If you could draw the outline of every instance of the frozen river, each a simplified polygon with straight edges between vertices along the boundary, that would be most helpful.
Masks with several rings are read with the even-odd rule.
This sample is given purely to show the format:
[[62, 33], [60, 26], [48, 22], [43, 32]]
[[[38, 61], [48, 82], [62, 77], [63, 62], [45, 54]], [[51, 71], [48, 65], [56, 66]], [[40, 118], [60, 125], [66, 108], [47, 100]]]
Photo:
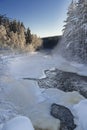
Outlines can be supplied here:
[[61, 56], [57, 55], [53, 54], [55, 55], [44, 53], [34, 53], [22, 54], [16, 55], [12, 53], [11, 55], [11, 53], [7, 55], [3, 55], [3, 52], [0, 56], [0, 77], [4, 79], [4, 77], [9, 77], [17, 79], [26, 78], [26, 77], [33, 78], [40, 78], [44, 76], [44, 70], [57, 68], [64, 71], [77, 73], [81, 75], [86, 75], [87, 77], [87, 67], [81, 64], [73, 63], [71, 63], [67, 61], [63, 58]]
[[[21, 114], [27, 116], [29, 116], [33, 122], [33, 123], [37, 123], [35, 121], [35, 116], [38, 117], [35, 115], [39, 115], [43, 116], [38, 118], [41, 122], [42, 117], [45, 118], [47, 117], [49, 105], [53, 102], [55, 101], [58, 103], [65, 103], [62, 105], [69, 105], [70, 107], [75, 103], [77, 102], [78, 103], [79, 101], [85, 99], [80, 95], [77, 93], [79, 92], [67, 93], [63, 92], [59, 90], [53, 90], [47, 91], [43, 93], [43, 88], [42, 90], [40, 89], [35, 81], [23, 80], [23, 78], [40, 78], [45, 77], [44, 70], [52, 70], [56, 68], [63, 71], [72, 72], [76, 73], [80, 75], [84, 75], [87, 76], [87, 68], [85, 65], [79, 64], [72, 62], [71, 63], [67, 61], [62, 57], [60, 55], [49, 53], [51, 54], [45, 53], [36, 53], [18, 54], [10, 53], [8, 54], [0, 53], [0, 106], [1, 104], [0, 111], [0, 122], [2, 123], [7, 120], [8, 120], [16, 115], [14, 114]], [[42, 115], [37, 113], [40, 113], [41, 111]], [[48, 115], [49, 117], [50, 119], [50, 115]], [[41, 107], [41, 109], [38, 108]], [[45, 114], [46, 116], [46, 117], [44, 116]], [[16, 109], [17, 106], [17, 111]], [[72, 99], [73, 97], [73, 101]], [[13, 104], [14, 102], [14, 106]]]

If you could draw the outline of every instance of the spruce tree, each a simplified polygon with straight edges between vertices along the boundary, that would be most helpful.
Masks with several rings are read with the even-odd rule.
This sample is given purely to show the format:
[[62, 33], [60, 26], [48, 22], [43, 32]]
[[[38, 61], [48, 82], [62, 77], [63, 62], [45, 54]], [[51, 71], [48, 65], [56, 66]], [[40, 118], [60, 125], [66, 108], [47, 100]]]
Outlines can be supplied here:
[[63, 31], [64, 31], [63, 36], [63, 51], [64, 49], [63, 53], [64, 51], [64, 56], [68, 58], [67, 59], [73, 55], [74, 54], [74, 50], [76, 39], [77, 41], [76, 33], [77, 19], [77, 14], [76, 10], [77, 4], [76, 2], [72, 0], [72, 1], [68, 9], [67, 18], [68, 19], [64, 22], [66, 22], [65, 27]]
[[28, 26], [26, 34], [26, 44], [30, 44], [32, 41], [31, 31], [30, 30]]
[[77, 40], [78, 40], [76, 44], [76, 48], [77, 48], [75, 52], [75, 54], [77, 58], [78, 61], [82, 63], [86, 63], [87, 61], [87, 4], [86, 0], [80, 0], [78, 1], [77, 10], [77, 15], [78, 19], [77, 26]]

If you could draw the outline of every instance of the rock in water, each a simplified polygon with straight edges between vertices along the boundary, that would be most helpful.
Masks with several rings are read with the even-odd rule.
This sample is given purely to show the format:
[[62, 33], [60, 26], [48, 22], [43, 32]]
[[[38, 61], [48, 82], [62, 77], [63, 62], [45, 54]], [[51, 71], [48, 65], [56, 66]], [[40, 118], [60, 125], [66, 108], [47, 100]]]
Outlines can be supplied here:
[[76, 126], [74, 123], [74, 117], [71, 112], [67, 107], [53, 103], [51, 106], [51, 112], [50, 112], [53, 117], [57, 118], [61, 121], [60, 126], [60, 130], [74, 130]]
[[44, 72], [46, 76], [45, 78], [39, 79], [37, 80], [39, 81], [37, 81], [40, 88], [56, 88], [61, 90], [65, 92], [68, 92], [77, 91], [86, 98], [87, 98], [87, 77], [85, 76], [81, 76], [77, 74], [70, 72], [66, 72], [56, 69], [52, 70], [45, 70]]

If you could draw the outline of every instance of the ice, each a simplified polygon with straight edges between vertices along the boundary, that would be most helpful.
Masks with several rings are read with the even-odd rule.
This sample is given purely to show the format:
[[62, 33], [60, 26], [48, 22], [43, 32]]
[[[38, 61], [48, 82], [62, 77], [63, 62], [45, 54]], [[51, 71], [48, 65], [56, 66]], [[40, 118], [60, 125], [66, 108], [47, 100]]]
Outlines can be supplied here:
[[34, 129], [31, 122], [29, 118], [22, 116], [18, 116], [14, 118], [4, 124], [2, 130], [34, 130]]
[[13, 80], [8, 83], [6, 84], [8, 84], [7, 89], [4, 93], [3, 91], [4, 97], [5, 100], [10, 102], [14, 104], [15, 107], [16, 105], [19, 109], [17, 110], [22, 113], [26, 113], [26, 116], [29, 111], [30, 109], [31, 111], [31, 107], [35, 106], [36, 104], [40, 104], [39, 103], [44, 101], [45, 99], [42, 95], [40, 90], [35, 81], [34, 82], [30, 81], [22, 80], [24, 81], [20, 80], [20, 82], [14, 79], [15, 80]]
[[67, 93], [55, 88], [50, 88], [45, 90], [44, 90], [43, 94], [47, 101], [48, 99], [50, 103], [51, 102], [55, 102], [55, 103], [70, 107], [74, 106], [73, 105], [78, 103], [82, 100], [84, 100], [84, 97], [79, 94], [79, 93], [75, 91], [71, 92], [67, 92]]
[[2, 130], [3, 126], [3, 124], [0, 124], [0, 130]]

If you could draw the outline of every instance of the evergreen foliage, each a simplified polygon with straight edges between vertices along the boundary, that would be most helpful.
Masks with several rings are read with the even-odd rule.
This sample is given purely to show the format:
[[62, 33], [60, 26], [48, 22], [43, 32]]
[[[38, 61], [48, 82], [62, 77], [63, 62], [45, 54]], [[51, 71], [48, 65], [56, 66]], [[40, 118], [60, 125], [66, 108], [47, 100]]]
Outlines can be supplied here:
[[26, 44], [30, 44], [32, 41], [31, 31], [30, 30], [28, 26], [25, 36], [26, 34]]

